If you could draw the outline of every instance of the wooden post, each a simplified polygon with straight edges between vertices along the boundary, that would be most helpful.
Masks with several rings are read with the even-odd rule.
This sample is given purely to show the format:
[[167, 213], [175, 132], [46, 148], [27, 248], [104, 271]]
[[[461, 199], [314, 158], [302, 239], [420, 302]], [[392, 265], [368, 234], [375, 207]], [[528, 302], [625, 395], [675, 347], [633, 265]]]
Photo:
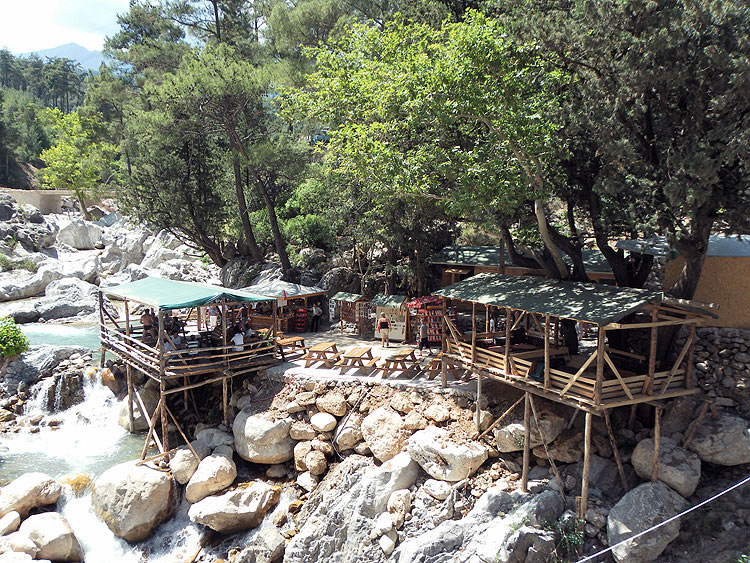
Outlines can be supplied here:
[[690, 350], [689, 348], [685, 374], [685, 389], [693, 389], [695, 385], [694, 380], [694, 363], [695, 341], [695, 336], [696, 330], [695, 325], [690, 325], [689, 330]]
[[597, 352], [596, 381], [594, 391], [594, 402], [597, 406], [601, 405], [601, 397], [603, 381], [605, 341], [605, 331], [601, 326], [598, 331]]
[[545, 315], [544, 336], [544, 387], [545, 391], [549, 389], [550, 383], [550, 315]]
[[[278, 331], [277, 328], [278, 317], [277, 306], [277, 301], [275, 298], [272, 303], [272, 325], [271, 329], [272, 333], [272, 339], [276, 336]], [[343, 328], [342, 331], [343, 333]]]
[[164, 453], [169, 452], [168, 439], [168, 422], [166, 410], [166, 383], [164, 379], [165, 374], [166, 360], [164, 347], [165, 341], [164, 318], [164, 311], [159, 308], [158, 319], [158, 333], [157, 348], [159, 351], [159, 376], [161, 405], [160, 409], [162, 432], [162, 440]]
[[[133, 389], [132, 370], [131, 366], [128, 362], [126, 365], [126, 379], [128, 398], [128, 413], [131, 432], [135, 431], [135, 427], [133, 405]], [[126, 298], [124, 305], [126, 322], [126, 335], [130, 338], [130, 325], [129, 306], [129, 302]]]
[[447, 325], [446, 319], [447, 311], [447, 298], [443, 297], [442, 302], [441, 329], [441, 348], [442, 352], [441, 359], [441, 386], [445, 389], [447, 386], [447, 363], [446, 359], [447, 345], [446, 339]]
[[489, 332], [489, 305], [485, 305], [485, 331], [483, 332]]
[[222, 398], [223, 416], [224, 424], [229, 427], [228, 397], [228, 378], [223, 376], [222, 381]]
[[[99, 316], [101, 325], [104, 325], [105, 320], [104, 319], [103, 293], [100, 289], [98, 292]], [[106, 350], [103, 342], [101, 346], [100, 359], [100, 368], [103, 368], [105, 366], [105, 362]], [[101, 334], [104, 327], [100, 327], [100, 336]]]
[[525, 392], [524, 423], [524, 438], [523, 461], [521, 484], [521, 488], [523, 492], [528, 492], [528, 478], [530, 459], [530, 396], [529, 392]]
[[476, 303], [472, 301], [472, 344], [471, 363], [471, 367], [473, 370], [476, 360], [476, 340], [477, 336], [476, 325]]
[[477, 379], [477, 389], [476, 408], [476, 412], [475, 414], [477, 431], [481, 433], [481, 423], [480, 425], [481, 417], [481, 410], [482, 388], [482, 375], [481, 371], [476, 371]]
[[512, 316], [512, 311], [510, 308], [506, 308], [506, 323], [505, 338], [504, 363], [505, 371], [506, 375], [511, 375], [510, 360], [510, 348]]
[[[648, 369], [648, 374], [644, 382], [643, 392], [649, 395], [653, 395], [653, 381], [655, 372], [657, 348], [658, 328], [654, 325], [651, 329], [650, 342]], [[658, 310], [656, 307], [652, 312], [652, 322], [655, 323], [658, 321]]]
[[585, 417], [584, 442], [584, 454], [582, 475], [581, 496], [581, 505], [579, 517], [584, 520], [587, 509], [588, 501], [589, 476], [590, 468], [591, 444], [591, 426], [592, 416], [590, 412], [586, 412]]
[[657, 406], [655, 409], [654, 432], [654, 450], [652, 472], [651, 481], [655, 483], [658, 479], [659, 465], [660, 441], [660, 425], [661, 407]]
[[228, 352], [226, 348], [227, 344], [227, 311], [226, 302], [222, 300], [221, 308], [222, 306], [222, 331], [223, 353], [224, 363], [225, 369], [228, 365]]
[[554, 344], [556, 347], [559, 346], [559, 327], [560, 319], [556, 317], [554, 325]]
[[612, 429], [609, 414], [609, 412], [606, 408], [603, 413], [610, 443], [618, 470], [619, 475], [625, 492], [628, 492], [629, 489], [623, 466], [621, 460], [616, 442]]

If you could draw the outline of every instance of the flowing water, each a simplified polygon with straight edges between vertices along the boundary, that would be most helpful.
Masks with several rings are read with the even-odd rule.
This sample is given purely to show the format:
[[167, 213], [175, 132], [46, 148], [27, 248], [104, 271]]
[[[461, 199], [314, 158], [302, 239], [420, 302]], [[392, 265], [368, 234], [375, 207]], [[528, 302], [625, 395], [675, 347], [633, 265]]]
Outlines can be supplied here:
[[[27, 471], [44, 472], [58, 479], [85, 474], [93, 480], [107, 469], [118, 463], [139, 458], [145, 436], [128, 434], [117, 422], [121, 403], [110, 390], [97, 381], [86, 381], [84, 388], [85, 400], [81, 403], [53, 416], [62, 423], [55, 427], [42, 425], [36, 434], [25, 427], [15, 434], [0, 435], [0, 482], [7, 482]], [[196, 551], [206, 529], [191, 522], [187, 515], [189, 504], [184, 500], [177, 510], [175, 517], [158, 527], [151, 539], [134, 546], [115, 536], [92, 510], [90, 489], [78, 496], [69, 485], [65, 485], [57, 507], [69, 522], [83, 548], [87, 563], [111, 562], [126, 563], [171, 563], [189, 559]], [[77, 325], [33, 324], [21, 326], [33, 344], [81, 345], [94, 349], [99, 345], [98, 332], [95, 326]], [[273, 524], [269, 515], [260, 527], [229, 539], [231, 545], [246, 545], [258, 531]], [[43, 401], [31, 399], [27, 402], [25, 416], [47, 415], [42, 406]], [[286, 490], [272, 514], [286, 510], [294, 495]], [[207, 552], [217, 554], [227, 547], [219, 545]], [[51, 381], [40, 382], [36, 391], [42, 391]]]

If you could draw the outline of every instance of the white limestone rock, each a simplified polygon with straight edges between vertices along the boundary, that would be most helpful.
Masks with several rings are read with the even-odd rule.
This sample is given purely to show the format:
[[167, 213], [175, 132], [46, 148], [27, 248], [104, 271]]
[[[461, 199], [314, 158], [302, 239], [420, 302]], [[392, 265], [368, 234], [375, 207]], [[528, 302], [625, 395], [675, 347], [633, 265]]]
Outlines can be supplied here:
[[[498, 451], [505, 453], [524, 450], [524, 427], [522, 423], [511, 423], [503, 426], [495, 427], [494, 432]], [[552, 443], [557, 437], [566, 427], [566, 421], [562, 417], [550, 412], [542, 412], [539, 416], [539, 422], [544, 438], [548, 444]], [[542, 437], [537, 429], [536, 424], [532, 424], [530, 435], [531, 447], [532, 448], [543, 444]]]
[[261, 523], [265, 515], [278, 501], [280, 494], [280, 489], [259, 481], [255, 481], [248, 487], [240, 488], [218, 495], [207, 497], [192, 505], [187, 513], [192, 521], [206, 526], [220, 533], [229, 534], [256, 527]]
[[236, 417], [233, 424], [233, 431], [235, 443], [235, 449], [239, 456], [248, 461], [259, 463], [271, 464], [282, 463], [291, 459], [294, 454], [295, 441], [289, 437], [289, 431], [294, 420], [288, 418], [273, 420], [260, 414], [252, 414], [247, 410], [243, 409]]
[[[679, 447], [675, 441], [665, 437], [660, 437], [658, 479], [676, 491], [685, 498], [690, 497], [694, 492], [700, 480], [701, 472], [701, 463], [699, 457], [694, 453]], [[651, 479], [653, 467], [654, 447], [654, 441], [651, 437], [638, 442], [632, 454], [631, 462], [638, 476], [645, 480]]]
[[728, 413], [720, 412], [717, 417], [706, 417], [698, 428], [692, 441], [689, 446], [704, 461], [720, 465], [731, 466], [750, 463], [750, 421]]
[[361, 424], [361, 430], [364, 440], [374, 456], [381, 461], [388, 461], [401, 451], [406, 441], [402, 417], [393, 410], [387, 407], [380, 407], [365, 417]]
[[452, 482], [459, 481], [468, 477], [476, 471], [488, 457], [487, 449], [482, 444], [475, 442], [460, 444], [451, 440], [449, 434], [446, 430], [432, 426], [414, 433], [408, 441], [408, 451], [410, 456], [433, 478]]
[[48, 559], [52, 561], [80, 561], [83, 557], [83, 552], [79, 542], [68, 522], [63, 516], [55, 512], [40, 513], [29, 517], [20, 525], [19, 532], [27, 536], [38, 546], [39, 550], [35, 557], [39, 559]]
[[223, 445], [216, 448], [212, 454], [201, 461], [188, 483], [185, 490], [185, 497], [188, 502], [195, 503], [214, 493], [224, 490], [232, 484], [237, 475], [236, 465], [232, 459], [232, 450], [229, 446]]
[[13, 511], [17, 512], [23, 519], [31, 509], [56, 503], [61, 493], [61, 488], [57, 481], [48, 475], [36, 472], [22, 474], [0, 490], [0, 515], [4, 516]]
[[332, 430], [336, 427], [337, 419], [332, 415], [326, 412], [318, 412], [310, 417], [310, 423], [314, 429], [320, 432], [327, 432]]

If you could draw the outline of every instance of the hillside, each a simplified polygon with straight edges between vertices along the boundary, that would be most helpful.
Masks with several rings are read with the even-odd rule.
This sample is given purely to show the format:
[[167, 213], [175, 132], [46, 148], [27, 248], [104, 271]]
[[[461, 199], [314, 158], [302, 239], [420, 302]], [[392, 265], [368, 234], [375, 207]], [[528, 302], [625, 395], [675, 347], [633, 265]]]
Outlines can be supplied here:
[[[104, 59], [103, 54], [99, 51], [91, 51], [75, 43], [70, 43], [56, 47], [32, 52], [43, 58], [48, 57], [53, 58], [57, 57], [71, 59], [79, 63], [86, 70], [97, 70]], [[26, 57], [33, 53], [22, 53], [20, 56]]]

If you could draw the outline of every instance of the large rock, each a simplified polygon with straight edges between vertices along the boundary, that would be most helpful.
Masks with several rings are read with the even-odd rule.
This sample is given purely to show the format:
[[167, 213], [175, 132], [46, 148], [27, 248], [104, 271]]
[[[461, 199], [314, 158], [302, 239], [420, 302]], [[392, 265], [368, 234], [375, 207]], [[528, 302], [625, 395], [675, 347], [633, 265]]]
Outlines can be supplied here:
[[[522, 423], [511, 423], [504, 426], [497, 427], [494, 431], [498, 451], [505, 453], [524, 450], [524, 427]], [[548, 444], [552, 443], [564, 429], [566, 425], [566, 421], [562, 417], [550, 412], [542, 412], [539, 416], [539, 426], [545, 439]], [[542, 437], [537, 429], [536, 424], [532, 422], [532, 426], [530, 434], [531, 448], [544, 444], [543, 443]]]
[[[658, 479], [666, 484], [684, 497], [690, 497], [694, 492], [699, 482], [701, 474], [701, 463], [699, 457], [694, 453], [679, 447], [676, 442], [663, 436], [660, 440], [659, 456]], [[653, 466], [654, 446], [654, 440], [650, 438], [639, 441], [631, 455], [631, 463], [639, 477], [645, 480], [651, 479]]]
[[[0, 557], [0, 562], [7, 560], [13, 561], [17, 560], [22, 561], [28, 561], [36, 558], [39, 551], [39, 547], [27, 535], [20, 532], [14, 532], [6, 536], [0, 537], [0, 553], [4, 553]], [[6, 558], [6, 556], [11, 554], [21, 559]], [[28, 557], [28, 559], [20, 558], [24, 556]]]
[[704, 461], [721, 465], [731, 466], [750, 463], [750, 421], [721, 411], [716, 418], [712, 417], [705, 418], [699, 427], [689, 447]]
[[293, 458], [295, 441], [290, 438], [289, 433], [290, 428], [294, 421], [289, 418], [273, 420], [261, 414], [253, 414], [247, 409], [243, 409], [236, 417], [232, 426], [235, 443], [235, 449], [239, 456], [248, 461], [256, 463], [275, 464], [284, 462]]
[[121, 402], [118, 420], [118, 424], [130, 432], [138, 432], [148, 430], [149, 421], [159, 401], [159, 389], [148, 384], [138, 390], [138, 391], [148, 415], [148, 418], [142, 416], [138, 403], [135, 396], [133, 402], [133, 413], [134, 427], [131, 428], [130, 422], [128, 401], [125, 399]]
[[243, 530], [256, 527], [261, 523], [265, 515], [278, 501], [280, 494], [280, 489], [259, 481], [255, 481], [247, 488], [239, 488], [220, 495], [207, 497], [192, 505], [189, 510], [188, 515], [192, 521], [206, 526], [218, 532], [226, 534], [233, 533]]
[[378, 544], [371, 541], [369, 537], [375, 519], [386, 510], [388, 500], [394, 491], [411, 488], [420, 473], [419, 467], [404, 451], [376, 469], [369, 459], [356, 455], [349, 456], [329, 472], [309, 497], [297, 520], [299, 531], [287, 546], [284, 563], [302, 563], [312, 561], [382, 561], [382, 552]]
[[30, 386], [40, 379], [50, 376], [60, 363], [76, 353], [81, 354], [88, 352], [87, 348], [72, 346], [38, 345], [34, 345], [7, 366], [1, 386], [8, 392], [14, 393], [21, 381]]
[[16, 200], [9, 194], [0, 191], [0, 222], [8, 222], [16, 216], [18, 212], [18, 206]]
[[232, 458], [233, 452], [227, 445], [217, 447], [213, 454], [201, 460], [196, 470], [190, 479], [185, 490], [185, 497], [188, 502], [195, 503], [210, 495], [223, 490], [230, 486], [237, 475], [237, 468]]
[[334, 433], [334, 443], [339, 450], [346, 450], [352, 448], [363, 439], [361, 428], [362, 417], [357, 413], [351, 413], [348, 417], [344, 418], [338, 425]]
[[43, 320], [50, 320], [71, 317], [83, 314], [92, 314], [98, 311], [98, 288], [94, 285], [74, 277], [52, 281], [46, 288], [45, 297], [36, 304], [35, 308]]
[[0, 280], [0, 301], [10, 301], [38, 296], [43, 294], [47, 286], [53, 281], [61, 279], [66, 276], [59, 265], [45, 262], [38, 268], [37, 272], [32, 274], [23, 270], [17, 270], [3, 274]]
[[318, 412], [310, 417], [310, 423], [314, 429], [320, 432], [327, 432], [332, 430], [336, 427], [337, 419], [332, 415], [327, 412]]
[[412, 459], [417, 462], [432, 478], [453, 482], [462, 480], [472, 475], [488, 457], [487, 449], [482, 444], [475, 442], [460, 444], [450, 439], [450, 435], [447, 430], [431, 426], [417, 432], [408, 439], [408, 452]]
[[98, 244], [102, 243], [102, 228], [94, 223], [86, 221], [82, 219], [75, 219], [65, 226], [63, 226], [57, 234], [57, 240], [70, 246], [78, 250], [87, 250], [94, 249]]
[[176, 481], [182, 485], [188, 483], [198, 467], [201, 460], [197, 458], [189, 448], [184, 447], [177, 450], [168, 464]]
[[347, 408], [346, 400], [342, 393], [337, 390], [333, 390], [316, 400], [316, 405], [319, 410], [323, 412], [329, 413], [334, 416], [340, 417], [346, 414]]
[[105, 522], [115, 535], [131, 542], [137, 542], [146, 539], [157, 525], [171, 517], [175, 506], [175, 486], [168, 474], [146, 464], [138, 466], [136, 462], [126, 462], [115, 466], [104, 472], [94, 483], [92, 489], [92, 505], [97, 516]]
[[368, 415], [361, 423], [361, 431], [364, 439], [374, 456], [381, 461], [386, 461], [392, 458], [401, 451], [406, 441], [406, 434], [403, 427], [403, 419], [397, 412], [387, 407], [380, 407]]
[[52, 561], [80, 561], [83, 557], [82, 549], [74, 533], [66, 519], [55, 511], [31, 516], [22, 523], [19, 532], [26, 535], [39, 547], [39, 551], [36, 555], [36, 559], [48, 559]]
[[204, 444], [212, 450], [222, 445], [226, 445], [234, 447], [234, 438], [232, 434], [223, 431], [216, 428], [205, 428], [196, 434], [196, 440]]
[[61, 488], [57, 481], [48, 475], [36, 472], [22, 474], [0, 490], [0, 517], [13, 511], [18, 512], [23, 519], [31, 509], [56, 503], [61, 492]]
[[131, 265], [139, 265], [145, 256], [144, 244], [150, 235], [149, 230], [142, 228], [134, 228], [118, 234], [110, 243], [102, 254], [99, 259], [99, 267], [103, 272], [114, 273], [122, 271]]
[[[629, 492], [610, 510], [607, 520], [607, 536], [609, 545], [613, 545], [672, 517], [689, 507], [687, 501], [677, 493], [661, 482], [642, 484]], [[668, 544], [679, 535], [679, 521], [675, 520], [643, 536], [625, 543], [612, 550], [615, 560], [619, 563], [646, 562], [653, 561], [661, 554]]]

